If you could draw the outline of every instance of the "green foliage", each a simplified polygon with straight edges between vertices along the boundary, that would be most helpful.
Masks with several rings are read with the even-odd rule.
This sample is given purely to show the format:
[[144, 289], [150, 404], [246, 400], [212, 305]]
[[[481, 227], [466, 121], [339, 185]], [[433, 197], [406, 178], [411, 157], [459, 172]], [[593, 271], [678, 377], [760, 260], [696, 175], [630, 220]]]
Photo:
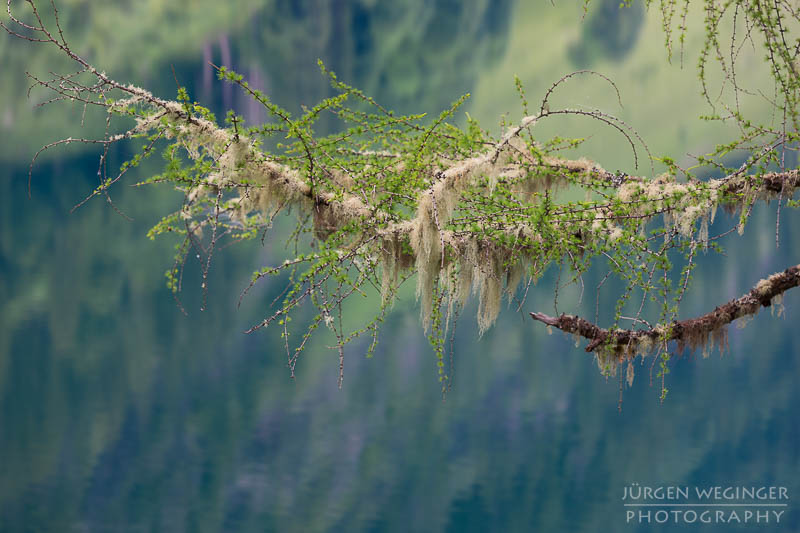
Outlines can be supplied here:
[[[115, 78], [129, 80], [164, 98], [174, 94], [176, 82], [207, 103], [217, 99], [241, 114], [258, 111], [244, 94], [230, 93], [212, 83], [207, 60], [223, 65], [236, 56], [238, 64], [228, 65], [246, 74], [258, 89], [268, 87], [272, 99], [279, 102], [316, 102], [328, 96], [329, 84], [316, 73], [315, 61], [320, 58], [380, 101], [393, 101], [404, 111], [437, 111], [471, 86], [484, 65], [490, 64], [504, 50], [511, 1], [471, 0], [458, 2], [458, 11], [450, 10], [447, 0], [406, 0], [388, 3], [363, 0], [315, 3], [272, 0], [217, 2], [194, 0], [179, 5], [161, 0], [148, 0], [134, 3], [111, 0], [88, 9], [82, 0], [58, 2], [61, 25], [73, 50], [82, 57], [113, 72]], [[9, 161], [33, 145], [43, 145], [55, 138], [74, 135], [73, 125], [82, 118], [83, 108], [77, 101], [63, 107], [60, 116], [49, 115], [48, 132], [27, 120], [24, 110], [49, 98], [45, 92], [27, 92], [30, 82], [22, 72], [43, 73], [72, 69], [69, 58], [56, 55], [43, 46], [27, 47], [16, 41], [3, 38], [0, 42], [0, 61], [9, 71], [21, 74], [0, 79], [0, 92], [6, 97], [0, 104], [0, 133], [8, 139], [0, 148], [0, 160]], [[103, 117], [89, 109], [85, 119], [87, 135], [103, 135]], [[456, 24], [460, 39], [444, 39], [442, 29]], [[427, 45], [438, 35], [439, 54], [428, 54]], [[42, 19], [52, 24], [52, 18], [43, 5]], [[19, 6], [18, 11], [28, 21], [27, 6]], [[223, 117], [229, 109], [213, 107]], [[302, 16], [313, 11], [314, 17]]]
[[[523, 117], [517, 124], [502, 123], [503, 133], [493, 136], [468, 115], [465, 127], [459, 127], [455, 116], [469, 95], [463, 95], [437, 116], [395, 113], [318, 63], [331, 88], [315, 105], [294, 112], [277, 105], [245, 76], [227, 67], [217, 67], [217, 77], [251, 99], [267, 117], [263, 124], [246, 126], [242, 117], [231, 109], [220, 126], [211, 110], [195, 101], [186, 87], [178, 87], [176, 101], [163, 100], [142, 89], [117, 83], [78, 58], [84, 75], [97, 77], [97, 85], [64, 85], [65, 76], [37, 82], [59, 94], [105, 109], [109, 117], [135, 118], [137, 124], [118, 137], [104, 136], [103, 146], [132, 137], [150, 141], [113, 177], [107, 177], [103, 158], [98, 173], [104, 177], [93, 195], [102, 193], [151, 153], [154, 145], [166, 139], [164, 172], [144, 182], [171, 184], [185, 196], [180, 210], [161, 219], [148, 236], [178, 235], [174, 265], [167, 275], [169, 289], [179, 294], [186, 262], [193, 255], [201, 266], [204, 301], [213, 257], [229, 243], [266, 237], [277, 214], [292, 208], [298, 211], [298, 224], [289, 241], [294, 258], [255, 273], [251, 286], [267, 276], [280, 275], [288, 285], [277, 307], [250, 331], [275, 323], [281, 328], [292, 376], [300, 354], [321, 324], [336, 338], [342, 382], [345, 345], [369, 332], [376, 343], [377, 330], [402, 283], [415, 273], [423, 323], [436, 355], [439, 379], [447, 390], [444, 344], [452, 316], [461, 312], [470, 293], [478, 295], [478, 330], [482, 333], [494, 323], [504, 296], [523, 306], [528, 291], [518, 296], [518, 285], [533, 283], [551, 268], [559, 271], [553, 305], [558, 310], [561, 278], [583, 285], [583, 277], [601, 260], [624, 287], [614, 306], [612, 333], [624, 323], [646, 327], [651, 337], [636, 336], [624, 346], [608, 341], [598, 348], [598, 363], [605, 375], [615, 375], [618, 365], [654, 351], [653, 335], [666, 344], [690, 281], [697, 249], [713, 248], [724, 233], [708, 236], [718, 205], [739, 213], [738, 228], [742, 233], [755, 200], [789, 196], [797, 185], [796, 175], [787, 174], [786, 155], [798, 142], [797, 104], [800, 84], [795, 66], [798, 51], [785, 40], [787, 17], [796, 23], [794, 12], [780, 5], [705, 2], [706, 32], [699, 62], [700, 86], [713, 112], [706, 120], [734, 122], [741, 137], [718, 145], [691, 168], [683, 169], [670, 157], [654, 157], [635, 129], [602, 109], [559, 107], [550, 98], [579, 75], [599, 79], [619, 99], [618, 87], [602, 74], [582, 70], [556, 80], [532, 112], [521, 81], [515, 80]], [[538, 123], [560, 117], [587, 117], [627, 141], [636, 168], [643, 153], [668, 167], [665, 174], [640, 176], [609, 172], [592, 161], [562, 159], [560, 152], [581, 147], [583, 138], [538, 138]], [[775, 85], [777, 121], [767, 123], [745, 116], [739, 100], [752, 94], [737, 77], [737, 50], [743, 44], [764, 45], [768, 53], [765, 60]], [[355, 294], [366, 296], [371, 287], [382, 293], [379, 311], [365, 323], [350, 324], [342, 306]], [[731, 94], [730, 102], [712, 98], [708, 82], [709, 57], [723, 73], [721, 94]], [[613, 29], [604, 8], [587, 25], [587, 35], [597, 40]], [[679, 339], [679, 346], [699, 347], [722, 338], [726, 322], [697, 338]], [[660, 4], [669, 55], [677, 3]], [[311, 323], [291, 326], [291, 319], [307, 303], [318, 311]], [[730, 56], [723, 54], [721, 26], [731, 16]], [[699, 181], [698, 169], [717, 169], [722, 179]], [[71, 50], [52, 36], [44, 22], [39, 30], [69, 56]], [[686, 32], [687, 1], [677, 24], [681, 41]], [[333, 134], [317, 134], [322, 119], [336, 123]], [[774, 169], [782, 170], [780, 191], [766, 176]], [[745, 153], [744, 162], [731, 167], [729, 156]], [[661, 376], [666, 375], [668, 358], [662, 360]], [[755, 31], [736, 33], [741, 24]]]

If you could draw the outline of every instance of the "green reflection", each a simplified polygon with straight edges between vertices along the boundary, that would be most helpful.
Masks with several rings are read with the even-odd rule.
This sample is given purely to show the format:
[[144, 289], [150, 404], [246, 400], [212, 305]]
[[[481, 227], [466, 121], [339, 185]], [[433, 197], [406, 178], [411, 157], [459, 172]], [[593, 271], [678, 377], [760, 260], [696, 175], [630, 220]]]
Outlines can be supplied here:
[[[625, 484], [782, 484], [797, 492], [797, 342], [789, 322], [761, 315], [747, 329], [732, 331], [731, 352], [722, 359], [676, 362], [669, 401], [659, 406], [656, 389], [647, 387], [649, 368], [638, 368], [634, 388], [625, 391], [623, 414], [617, 413], [617, 383], [607, 383], [570, 339], [547, 334], [508, 309], [484, 339], [475, 338], [472, 309], [458, 326], [455, 386], [443, 404], [435, 380], [435, 366], [412, 299], [394, 309], [375, 359], [364, 360], [357, 345], [348, 352], [344, 391], [336, 390], [336, 357], [321, 337], [302, 359], [297, 382], [289, 381], [277, 332], [245, 336], [239, 332], [258, 319], [282, 287], [269, 284], [234, 307], [254, 265], [282, 260], [281, 243], [232, 248], [219, 255], [212, 273], [209, 311], [200, 313], [197, 269], [187, 272], [186, 318], [170, 298], [161, 273], [169, 266], [172, 242], [145, 240], [145, 231], [179, 199], [166, 190], [117, 188], [113, 199], [134, 221], [120, 217], [102, 201], [92, 202], [72, 215], [66, 213], [93, 185], [95, 154], [51, 160], [37, 167], [31, 200], [26, 197], [27, 159], [37, 145], [64, 130], [70, 118], [39, 114], [37, 122], [17, 122], [2, 149], [5, 166], [0, 195], [0, 531], [592, 531], [625, 528], [620, 498]], [[191, 4], [156, 2], [91, 4], [64, 1], [69, 28], [97, 60], [143, 80], [167, 95], [174, 93], [168, 65], [221, 108], [226, 96], [221, 86], [204, 84], [203, 49], [219, 61], [227, 38], [230, 55], [270, 81], [277, 102], [310, 103], [327, 89], [313, 62], [319, 55], [347, 79], [401, 108], [437, 110], [476, 82], [513, 85], [511, 79], [495, 78], [486, 63], [504, 54], [508, 20], [528, 7], [478, 2], [303, 2]], [[759, 208], [744, 240], [729, 242], [728, 258], [706, 255], [685, 308], [688, 314], [730, 297], [790, 261], [800, 241], [795, 213], [784, 213], [782, 248], [763, 245], [759, 235], [772, 236], [774, 211]], [[0, 41], [0, 52], [9, 72], [46, 69], [49, 53]], [[529, 306], [550, 306], [549, 278], [533, 289]], [[3, 94], [21, 95], [19, 78], [3, 77]], [[788, 293], [785, 303], [790, 316], [799, 299]], [[474, 104], [485, 110], [491, 95]], [[515, 109], [513, 100], [492, 105]], [[230, 105], [245, 105], [231, 92]], [[80, 30], [86, 12], [93, 23]], [[798, 527], [796, 512], [786, 528]], [[118, 25], [124, 17], [142, 23]], [[25, 106], [21, 97], [6, 108]]]

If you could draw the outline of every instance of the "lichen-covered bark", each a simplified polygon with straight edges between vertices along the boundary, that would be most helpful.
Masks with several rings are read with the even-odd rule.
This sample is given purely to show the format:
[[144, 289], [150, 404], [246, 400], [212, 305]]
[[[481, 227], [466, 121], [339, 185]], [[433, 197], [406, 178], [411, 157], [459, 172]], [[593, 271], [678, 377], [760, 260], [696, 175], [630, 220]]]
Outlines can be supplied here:
[[780, 303], [783, 293], [800, 285], [800, 265], [795, 265], [758, 282], [758, 284], [741, 297], [722, 304], [709, 313], [693, 318], [677, 321], [665, 326], [639, 330], [627, 329], [608, 330], [600, 327], [580, 317], [566, 314], [555, 317], [540, 312], [530, 312], [533, 319], [571, 334], [576, 334], [590, 341], [584, 349], [588, 352], [602, 351], [615, 354], [619, 360], [625, 360], [642, 352], [643, 346], [646, 350], [671, 341], [677, 342], [679, 353], [686, 347], [693, 349], [715, 342], [722, 350], [726, 345], [726, 336], [725, 329], [731, 322], [757, 313], [761, 308]]

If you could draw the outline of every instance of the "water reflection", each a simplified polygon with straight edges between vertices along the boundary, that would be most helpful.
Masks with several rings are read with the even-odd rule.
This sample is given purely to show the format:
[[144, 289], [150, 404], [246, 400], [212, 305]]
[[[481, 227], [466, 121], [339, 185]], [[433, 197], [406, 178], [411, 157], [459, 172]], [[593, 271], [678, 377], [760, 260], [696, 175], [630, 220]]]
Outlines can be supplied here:
[[[188, 319], [171, 300], [160, 275], [169, 265], [171, 242], [144, 240], [145, 230], [176, 201], [168, 190], [120, 188], [114, 200], [135, 222], [127, 222], [101, 202], [93, 202], [69, 217], [67, 211], [91, 185], [95, 156], [77, 155], [38, 166], [32, 198], [26, 200], [25, 161], [6, 167], [1, 189], [0, 236], [0, 529], [7, 531], [580, 531], [637, 529], [625, 523], [620, 501], [625, 484], [781, 484], [798, 493], [797, 408], [798, 342], [788, 322], [762, 314], [745, 330], [731, 330], [731, 353], [722, 358], [677, 362], [671, 375], [669, 401], [660, 406], [646, 366], [638, 368], [634, 388], [625, 391], [623, 414], [617, 413], [618, 383], [600, 378], [591, 360], [562, 335], [550, 335], [508, 309], [482, 340], [475, 337], [472, 308], [458, 329], [455, 386], [442, 404], [433, 361], [412, 301], [400, 302], [386, 325], [376, 357], [364, 360], [357, 345], [347, 355], [344, 390], [336, 387], [337, 358], [320, 338], [301, 360], [296, 381], [289, 381], [277, 332], [241, 335], [281, 288], [266, 284], [235, 311], [238, 294], [227, 289], [243, 287], [256, 262], [282, 257], [280, 242], [229, 249], [212, 272], [209, 311], [198, 312], [198, 291], [186, 290]], [[706, 255], [696, 281], [702, 289], [687, 298], [686, 313], [706, 310], [707, 304], [737, 295], [760, 275], [789, 265], [800, 242], [796, 214], [784, 212], [782, 249], [760, 245], [758, 235], [772, 236], [773, 210], [760, 207], [743, 243], [732, 243], [727, 258]], [[375, 41], [398, 13], [382, 4], [346, 3], [352, 49], [339, 58], [364, 85], [390, 95], [393, 86], [370, 66], [383, 62]], [[422, 10], [428, 25], [416, 44], [424, 52], [436, 36], [458, 65], [475, 34], [432, 23], [453, 7], [442, 1]], [[396, 97], [402, 106], [424, 93], [451, 98], [451, 87], [419, 75]], [[341, 14], [324, 4], [278, 3], [281, 18], [321, 8], [334, 28]], [[470, 29], [493, 28], [501, 36], [507, 14], [475, 2], [484, 18]], [[267, 83], [311, 91], [323, 90], [309, 81], [313, 67], [301, 75]], [[205, 92], [203, 68], [188, 60], [176, 70]], [[550, 306], [547, 278], [531, 298], [531, 308]], [[245, 52], [243, 42], [229, 42], [230, 54], [256, 62], [260, 48]], [[224, 54], [219, 35], [211, 35], [198, 53]], [[406, 14], [400, 34], [414, 35], [414, 18]], [[790, 510], [785, 530], [798, 529], [797, 511]], [[790, 318], [800, 301], [790, 293], [785, 302]], [[309, 53], [323, 49], [335, 38], [327, 34]], [[391, 58], [408, 43], [387, 49]], [[224, 101], [218, 85], [211, 96]], [[407, 72], [395, 65], [386, 72]]]

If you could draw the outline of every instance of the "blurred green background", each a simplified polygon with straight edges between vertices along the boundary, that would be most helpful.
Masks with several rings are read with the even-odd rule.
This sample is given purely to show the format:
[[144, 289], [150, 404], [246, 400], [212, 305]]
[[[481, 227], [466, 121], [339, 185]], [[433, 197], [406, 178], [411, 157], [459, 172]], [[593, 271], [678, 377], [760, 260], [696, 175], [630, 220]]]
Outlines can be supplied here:
[[[782, 485], [792, 497], [798, 490], [798, 340], [792, 327], [800, 299], [787, 293], [785, 319], [762, 313], [744, 329], [731, 328], [729, 354], [681, 358], [672, 364], [667, 402], [660, 405], [658, 384], [649, 385], [649, 359], [641, 368], [618, 413], [619, 383], [601, 377], [592, 359], [559, 332], [551, 336], [525, 316], [529, 310], [552, 311], [553, 272], [535, 286], [521, 314], [507, 308], [491, 331], [477, 339], [473, 303], [460, 320], [455, 339], [455, 386], [442, 403], [435, 364], [411, 296], [397, 303], [382, 331], [378, 353], [369, 360], [358, 342], [347, 350], [344, 389], [337, 390], [338, 357], [321, 338], [301, 357], [296, 381], [290, 380], [278, 331], [241, 334], [262, 317], [283, 286], [265, 283], [235, 306], [252, 270], [285, 259], [283, 243], [276, 239], [230, 248], [218, 256], [211, 275], [208, 310], [201, 312], [198, 270], [187, 270], [184, 317], [166, 288], [163, 272], [170, 267], [174, 241], [146, 239], [146, 231], [162, 215], [179, 206], [180, 196], [166, 188], [116, 186], [111, 195], [129, 222], [98, 198], [70, 215], [70, 209], [95, 187], [98, 153], [74, 145], [49, 151], [34, 168], [30, 199], [27, 195], [28, 163], [40, 146], [61, 137], [98, 135], [102, 121], [79, 122], [82, 109], [65, 104], [34, 109], [47, 95], [35, 89], [28, 98], [25, 74], [70, 69], [52, 48], [0, 37], [0, 341], [0, 531], [301, 531], [650, 531], [656, 526], [626, 524], [621, 499], [625, 485]], [[659, 17], [636, 6], [620, 11], [616, 1], [594, 1], [584, 19], [580, 2], [441, 0], [110, 1], [62, 0], [58, 2], [66, 34], [74, 49], [118, 80], [143, 86], [168, 99], [176, 93], [174, 74], [196, 99], [218, 112], [233, 107], [255, 123], [266, 115], [243, 96], [216, 81], [207, 62], [231, 66], [290, 110], [314, 103], [330, 90], [315, 61], [320, 58], [342, 78], [398, 111], [436, 113], [467, 91], [473, 94], [465, 110], [495, 132], [504, 113], [511, 123], [522, 115], [512, 76], [521, 77], [532, 105], [562, 75], [579, 68], [592, 68], [612, 77], [621, 90], [624, 109], [606, 84], [592, 77], [571, 81], [557, 94], [553, 105], [596, 107], [618, 115], [639, 131], [654, 155], [670, 155], [683, 163], [736, 134], [696, 119], [708, 110], [699, 92], [694, 66], [702, 22], [694, 11], [682, 69], [678, 54], [668, 63]], [[780, 249], [774, 245], [775, 205], [758, 207], [744, 237], [725, 241], [727, 256], [704, 255], [683, 311], [687, 317], [740, 294], [765, 275], [799, 262], [798, 214], [783, 210]], [[536, 135], [562, 134], [589, 138], [582, 152], [610, 169], [650, 173], [646, 165], [636, 170], [625, 140], [606, 129], [578, 119], [542, 125]], [[800, 530], [799, 512], [790, 506], [775, 531]], [[661, 530], [729, 531], [736, 526], [672, 524]], [[135, 152], [130, 145], [113, 152], [118, 163]], [[562, 290], [561, 303], [577, 300], [578, 289]], [[758, 57], [744, 58], [746, 70], [759, 73]], [[767, 113], [762, 102], [748, 103], [751, 114]], [[603, 274], [598, 270], [585, 279], [592, 288]], [[720, 214], [715, 229], [732, 221]], [[138, 178], [159, 168], [156, 160]], [[369, 301], [353, 313], [369, 313]]]

